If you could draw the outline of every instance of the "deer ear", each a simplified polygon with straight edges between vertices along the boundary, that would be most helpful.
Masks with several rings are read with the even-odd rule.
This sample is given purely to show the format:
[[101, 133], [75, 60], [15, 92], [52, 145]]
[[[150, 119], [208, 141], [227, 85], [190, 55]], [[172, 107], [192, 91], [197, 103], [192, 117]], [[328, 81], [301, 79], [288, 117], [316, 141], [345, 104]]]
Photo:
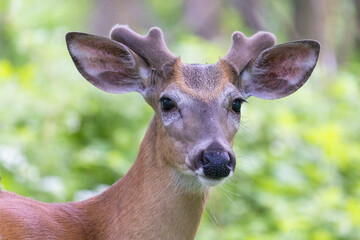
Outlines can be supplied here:
[[66, 35], [67, 48], [78, 70], [86, 80], [87, 79], [93, 85], [102, 90], [113, 93], [123, 93], [137, 91], [143, 93], [145, 89], [138, 66], [135, 59], [139, 59], [139, 56], [133, 56], [137, 54], [130, 51], [129, 48], [122, 44], [103, 37], [96, 36], [77, 32], [71, 32]]
[[320, 45], [317, 41], [309, 40], [302, 40], [279, 45], [266, 49], [242, 72], [240, 80], [240, 87], [244, 92], [246, 96], [245, 97], [253, 96], [264, 99], [275, 99], [285, 97], [293, 93], [301, 87], [307, 80], [310, 76], [317, 62], [320, 49]]

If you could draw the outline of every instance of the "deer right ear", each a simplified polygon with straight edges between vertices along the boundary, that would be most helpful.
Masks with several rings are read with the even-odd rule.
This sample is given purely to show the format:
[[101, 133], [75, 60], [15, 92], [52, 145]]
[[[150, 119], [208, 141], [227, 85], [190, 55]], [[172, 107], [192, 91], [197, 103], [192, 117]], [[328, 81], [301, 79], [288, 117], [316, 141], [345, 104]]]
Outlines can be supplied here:
[[135, 91], [144, 94], [145, 86], [141, 77], [138, 64], [135, 60], [141, 58], [131, 51], [130, 51], [128, 47], [122, 44], [106, 38], [88, 34], [76, 32], [71, 32], [66, 35], [67, 48], [78, 70], [86, 80], [87, 79], [93, 85], [102, 90], [113, 93], [123, 93]]

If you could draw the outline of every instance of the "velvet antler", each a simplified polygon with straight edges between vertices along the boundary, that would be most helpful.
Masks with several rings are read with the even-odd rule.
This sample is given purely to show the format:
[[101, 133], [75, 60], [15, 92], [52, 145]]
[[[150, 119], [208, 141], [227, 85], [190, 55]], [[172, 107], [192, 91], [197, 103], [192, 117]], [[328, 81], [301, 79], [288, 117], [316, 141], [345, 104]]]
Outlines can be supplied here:
[[234, 32], [232, 36], [232, 45], [228, 53], [223, 59], [229, 63], [236, 71], [238, 75], [245, 67], [248, 63], [256, 57], [264, 50], [274, 45], [276, 41], [276, 37], [272, 33], [266, 32], [259, 32], [248, 39], [243, 33], [239, 32]]
[[123, 44], [129, 47], [133, 51], [143, 58], [149, 63], [151, 67], [161, 70], [164, 65], [169, 62], [174, 60], [176, 57], [170, 52], [165, 43], [164, 37], [162, 32], [160, 28], [156, 27], [151, 28], [146, 36], [139, 35], [126, 26], [115, 26], [110, 33], [110, 38]]

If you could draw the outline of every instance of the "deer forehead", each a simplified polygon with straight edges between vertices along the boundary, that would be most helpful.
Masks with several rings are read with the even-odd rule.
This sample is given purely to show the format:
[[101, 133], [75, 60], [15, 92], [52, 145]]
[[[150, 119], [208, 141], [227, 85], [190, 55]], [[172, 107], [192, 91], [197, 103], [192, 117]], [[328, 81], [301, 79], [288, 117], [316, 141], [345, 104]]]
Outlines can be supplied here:
[[220, 94], [226, 91], [230, 87], [225, 87], [234, 82], [234, 78], [230, 66], [221, 60], [217, 63], [208, 65], [200, 64], [184, 64], [177, 60], [174, 66], [174, 75], [173, 81], [181, 92], [203, 101], [208, 102], [217, 99]]

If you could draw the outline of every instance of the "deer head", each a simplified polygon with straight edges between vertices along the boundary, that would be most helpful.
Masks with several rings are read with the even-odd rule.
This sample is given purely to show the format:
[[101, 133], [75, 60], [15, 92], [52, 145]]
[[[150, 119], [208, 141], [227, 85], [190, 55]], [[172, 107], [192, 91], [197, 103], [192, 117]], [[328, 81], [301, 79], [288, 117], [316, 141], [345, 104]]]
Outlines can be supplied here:
[[146, 36], [139, 35], [125, 26], [116, 26], [111, 30], [110, 39], [82, 33], [72, 32], [67, 34], [66, 39], [69, 51], [78, 70], [91, 84], [105, 91], [113, 93], [139, 92], [154, 110], [156, 125], [154, 139], [157, 143], [156, 156], [165, 164], [170, 166], [181, 175], [189, 176], [202, 186], [214, 186], [233, 174], [236, 161], [232, 148], [233, 140], [239, 126], [241, 105], [251, 96], [266, 99], [275, 99], [284, 97], [293, 93], [307, 81], [317, 62], [320, 46], [318, 42], [310, 40], [297, 41], [274, 46], [275, 38], [271, 33], [260, 32], [249, 38], [237, 31], [232, 35], [233, 43], [228, 53], [215, 64], [206, 65], [200, 64], [186, 64], [172, 54], [165, 44], [162, 32], [159, 28], [152, 28]]

